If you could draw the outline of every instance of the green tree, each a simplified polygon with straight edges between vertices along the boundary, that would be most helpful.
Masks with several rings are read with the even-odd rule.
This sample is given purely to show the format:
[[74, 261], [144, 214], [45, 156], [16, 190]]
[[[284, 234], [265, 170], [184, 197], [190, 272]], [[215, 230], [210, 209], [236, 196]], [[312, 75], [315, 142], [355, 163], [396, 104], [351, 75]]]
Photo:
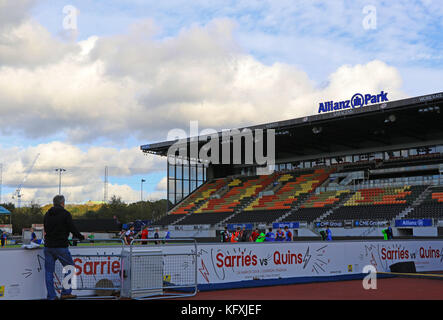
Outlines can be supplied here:
[[[8, 210], [12, 213], [14, 211], [15, 207], [16, 206], [12, 203], [2, 203], [4, 204], [0, 204], [0, 206], [1, 206]], [[10, 218], [10, 216], [8, 215], [0, 215], [0, 224], [9, 224]]]
[[30, 228], [34, 224], [43, 224], [44, 215], [41, 207], [37, 204], [33, 203], [28, 207], [14, 208], [11, 216], [13, 232], [15, 234], [21, 234], [23, 228]]

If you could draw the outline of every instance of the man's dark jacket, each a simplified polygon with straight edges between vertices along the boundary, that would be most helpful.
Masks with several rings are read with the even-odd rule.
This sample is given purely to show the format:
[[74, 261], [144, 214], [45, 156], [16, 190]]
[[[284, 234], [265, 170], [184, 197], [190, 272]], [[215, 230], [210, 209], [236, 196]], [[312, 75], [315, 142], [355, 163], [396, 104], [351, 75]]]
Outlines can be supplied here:
[[74, 226], [71, 214], [61, 206], [55, 206], [50, 208], [45, 215], [44, 220], [45, 242], [45, 246], [49, 248], [65, 248], [69, 246], [68, 238], [70, 233], [72, 233], [74, 238], [77, 238], [84, 241], [84, 236], [78, 232], [77, 228]]

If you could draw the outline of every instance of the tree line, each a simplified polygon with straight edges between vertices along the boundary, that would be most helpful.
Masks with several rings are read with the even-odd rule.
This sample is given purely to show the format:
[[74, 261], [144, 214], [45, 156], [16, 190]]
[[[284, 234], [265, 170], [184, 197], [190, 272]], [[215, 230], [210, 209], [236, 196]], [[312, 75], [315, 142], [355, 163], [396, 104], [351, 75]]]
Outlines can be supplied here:
[[[167, 200], [164, 199], [155, 201], [141, 201], [134, 203], [127, 204], [119, 197], [113, 196], [108, 203], [90, 206], [86, 205], [66, 205], [65, 207], [72, 215], [74, 219], [116, 219], [122, 223], [133, 222], [137, 220], [156, 220], [166, 214], [167, 206]], [[11, 217], [4, 215], [0, 215], [0, 224], [8, 224], [11, 218], [13, 234], [21, 234], [23, 228], [30, 228], [32, 224], [43, 224], [43, 219], [45, 214], [52, 205], [41, 206], [38, 204], [31, 204], [30, 206], [17, 208], [13, 203], [5, 203], [0, 205], [7, 209], [11, 212]]]

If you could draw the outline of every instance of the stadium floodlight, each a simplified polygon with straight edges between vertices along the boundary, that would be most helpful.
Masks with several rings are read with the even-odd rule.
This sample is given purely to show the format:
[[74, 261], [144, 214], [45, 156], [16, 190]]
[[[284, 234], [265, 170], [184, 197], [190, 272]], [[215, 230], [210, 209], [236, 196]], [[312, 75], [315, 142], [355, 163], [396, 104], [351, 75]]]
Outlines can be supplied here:
[[318, 134], [322, 132], [322, 127], [313, 127], [313, 128], [312, 130], [314, 134]]
[[278, 135], [288, 135], [291, 133], [287, 130], [279, 130], [278, 132], [277, 130], [275, 134]]
[[386, 119], [385, 117], [384, 123], [395, 122], [396, 120], [396, 116], [393, 114], [389, 115]]
[[61, 178], [62, 172], [64, 172], [67, 170], [63, 168], [58, 168], [54, 170], [57, 172], [59, 172], [59, 195], [61, 195]]
[[418, 112], [421, 113], [433, 112], [440, 113], [440, 107], [436, 105], [437, 106], [432, 106], [424, 108], [419, 109]]
[[141, 181], [141, 201], [143, 201], [143, 182], [147, 181], [146, 180], [142, 178]]

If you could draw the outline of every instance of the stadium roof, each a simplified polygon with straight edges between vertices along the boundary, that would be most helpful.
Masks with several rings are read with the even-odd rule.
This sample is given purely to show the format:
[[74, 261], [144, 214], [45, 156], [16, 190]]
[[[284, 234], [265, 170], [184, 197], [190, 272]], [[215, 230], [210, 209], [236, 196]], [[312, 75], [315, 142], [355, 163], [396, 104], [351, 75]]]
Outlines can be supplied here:
[[[369, 152], [373, 150], [386, 151], [398, 148], [417, 147], [431, 145], [443, 144], [443, 121], [441, 112], [443, 105], [443, 92], [400, 100], [374, 104], [358, 108], [325, 113], [299, 118], [246, 127], [252, 130], [257, 129], [275, 129], [276, 159], [292, 159], [296, 160], [311, 159], [315, 157], [341, 155]], [[158, 155], [166, 156], [170, 146], [178, 140], [143, 145], [139, 148], [144, 152]], [[208, 142], [204, 140], [199, 142], [199, 148]], [[219, 132], [220, 141], [223, 133]], [[188, 144], [191, 138], [187, 138]]]

